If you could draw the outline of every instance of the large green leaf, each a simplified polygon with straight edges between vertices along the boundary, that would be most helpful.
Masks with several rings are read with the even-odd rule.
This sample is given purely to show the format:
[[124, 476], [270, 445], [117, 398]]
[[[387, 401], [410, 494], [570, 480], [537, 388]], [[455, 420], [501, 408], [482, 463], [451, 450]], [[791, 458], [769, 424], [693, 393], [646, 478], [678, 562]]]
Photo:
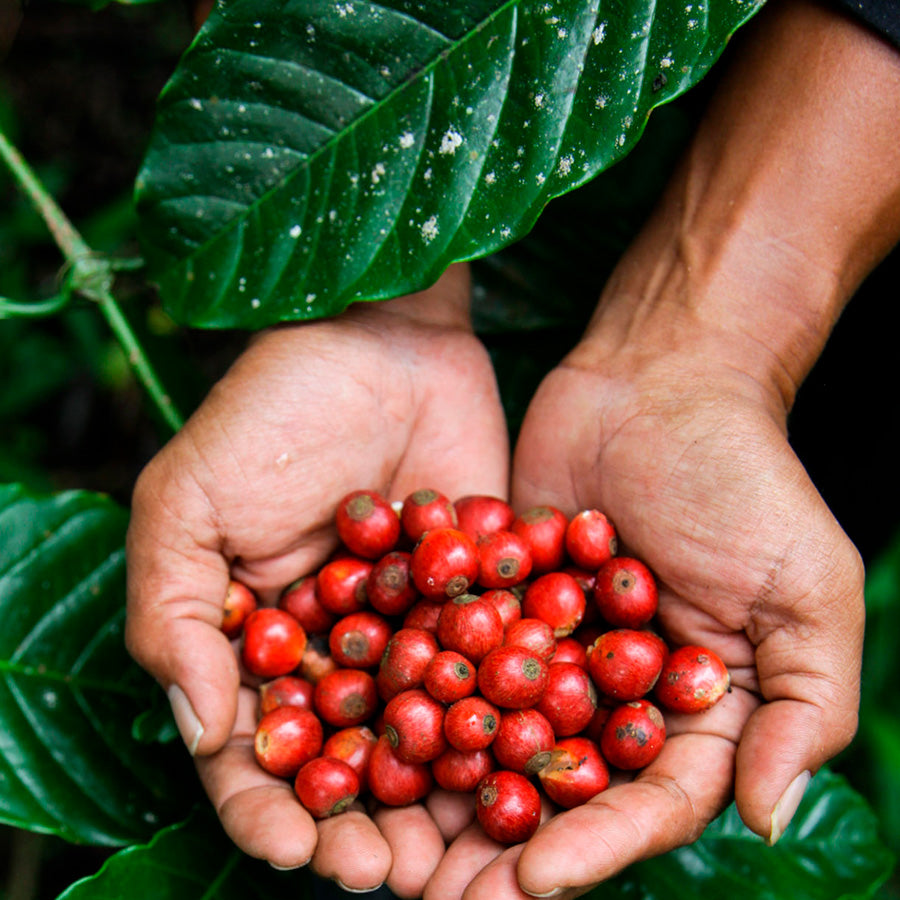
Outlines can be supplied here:
[[145, 838], [183, 806], [183, 792], [176, 789], [177, 758], [187, 755], [140, 743], [130, 736], [134, 717], [149, 705], [158, 687], [128, 658], [122, 639], [124, 608], [124, 536], [127, 514], [107, 498], [82, 491], [39, 497], [14, 484], [0, 487], [0, 714], [0, 821], [32, 830], [55, 833], [69, 840], [114, 845]]
[[689, 88], [710, 68], [734, 30], [758, 9], [762, 0], [613, 0], [477, 0], [445, 4], [414, 0], [231, 0], [219, 3], [160, 97], [156, 127], [136, 187], [145, 249], [168, 310], [177, 320], [195, 325], [258, 327], [273, 321], [332, 315], [356, 299], [380, 299], [425, 285], [451, 261], [485, 255], [519, 237], [531, 227], [548, 200], [582, 184], [626, 154], [639, 138], [651, 109]]
[[842, 777], [822, 769], [811, 782], [790, 827], [774, 847], [769, 847], [743, 825], [734, 805], [724, 812], [696, 843], [663, 856], [636, 864], [620, 877], [591, 893], [596, 900], [613, 900], [620, 897], [638, 897], [644, 900], [832, 900], [870, 897], [891, 872], [895, 859], [879, 840], [877, 820], [861, 795], [855, 792]]
[[264, 863], [243, 855], [227, 838], [210, 810], [192, 815], [187, 822], [160, 831], [148, 845], [127, 848], [108, 859], [97, 874], [77, 882], [61, 895], [58, 900], [159, 900], [198, 900], [282, 900], [289, 897], [293, 900], [307, 900], [311, 895], [308, 872], [281, 873]]

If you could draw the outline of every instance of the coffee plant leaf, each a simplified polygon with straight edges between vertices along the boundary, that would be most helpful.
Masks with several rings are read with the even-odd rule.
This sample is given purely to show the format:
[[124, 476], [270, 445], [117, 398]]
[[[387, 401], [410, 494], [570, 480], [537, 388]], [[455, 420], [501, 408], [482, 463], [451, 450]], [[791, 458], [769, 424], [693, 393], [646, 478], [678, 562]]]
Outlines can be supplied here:
[[0, 486], [0, 645], [0, 822], [85, 843], [114, 846], [147, 838], [166, 822], [183, 815], [185, 791], [175, 786], [187, 771], [179, 762], [186, 752], [134, 741], [130, 731], [136, 716], [153, 703], [159, 688], [128, 656], [123, 643], [125, 583], [124, 535], [128, 514], [105, 496], [82, 491], [39, 495], [17, 484]]
[[285, 897], [307, 900], [312, 899], [311, 876], [307, 870], [278, 872], [266, 863], [246, 856], [230, 842], [209, 808], [197, 811], [184, 822], [159, 831], [149, 843], [126, 848], [111, 856], [97, 873], [72, 884], [57, 900], [120, 900], [124, 897], [134, 900], [196, 900], [199, 896], [209, 900], [281, 900]]
[[428, 285], [453, 261], [486, 256], [528, 232], [549, 200], [584, 184], [627, 154], [639, 139], [651, 110], [688, 90], [710, 69], [734, 31], [759, 9], [762, 0], [621, 0], [612, 9], [596, 0], [472, 0], [458, 5], [406, 0], [376, 3], [365, 0], [231, 0], [218, 3], [159, 97], [155, 127], [134, 188], [145, 254], [167, 311], [179, 322], [196, 326], [258, 328], [276, 321], [333, 316], [354, 301], [383, 299]]
[[733, 804], [714, 821], [697, 843], [634, 865], [623, 874], [590, 893], [592, 900], [618, 900], [626, 897], [647, 900], [779, 900], [789, 897], [793, 900], [861, 900], [872, 896], [893, 870], [894, 857], [880, 839], [878, 821], [864, 798], [841, 776], [823, 768], [810, 782], [800, 807], [780, 840], [771, 847], [744, 826]]

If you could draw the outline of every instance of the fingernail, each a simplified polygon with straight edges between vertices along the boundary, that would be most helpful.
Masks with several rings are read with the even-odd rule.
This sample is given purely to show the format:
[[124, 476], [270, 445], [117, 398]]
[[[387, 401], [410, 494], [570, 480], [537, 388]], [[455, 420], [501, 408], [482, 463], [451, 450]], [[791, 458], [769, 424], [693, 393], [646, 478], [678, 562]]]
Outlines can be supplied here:
[[200, 740], [204, 732], [204, 728], [185, 693], [178, 685], [173, 683], [169, 688], [167, 693], [177, 727], [191, 756], [195, 754]]
[[304, 867], [310, 862], [310, 858], [295, 865], [285, 866], [281, 866], [271, 862], [268, 863], [274, 870], [283, 872], [290, 871]]
[[379, 889], [383, 884], [383, 882], [371, 887], [359, 888], [350, 887], [346, 885], [339, 879], [335, 878], [334, 880], [338, 887], [347, 892], [360, 894], [373, 892]]
[[564, 888], [558, 887], [543, 893], [531, 892], [524, 888], [520, 889], [529, 896], [536, 898], [549, 898], [557, 896], [563, 892]]
[[775, 806], [770, 819], [771, 830], [768, 842], [770, 846], [775, 844], [783, 834], [797, 810], [811, 777], [811, 773], [806, 769], [798, 775], [790, 784], [779, 799]]

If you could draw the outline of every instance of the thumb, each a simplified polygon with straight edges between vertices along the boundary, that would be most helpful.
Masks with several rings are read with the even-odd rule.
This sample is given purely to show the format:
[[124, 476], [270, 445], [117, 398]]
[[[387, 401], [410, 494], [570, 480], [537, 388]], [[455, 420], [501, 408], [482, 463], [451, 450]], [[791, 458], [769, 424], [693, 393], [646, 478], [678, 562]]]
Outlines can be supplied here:
[[772, 629], [757, 646], [757, 665], [761, 693], [767, 701], [754, 712], [744, 729], [736, 757], [735, 801], [745, 824], [773, 845], [780, 838], [800, 804], [805, 788], [814, 772], [849, 744], [857, 730], [864, 613], [861, 564], [851, 546], [852, 556], [845, 554], [849, 566], [836, 570], [844, 575], [823, 580], [802, 603], [790, 608], [790, 623]]
[[207, 520], [208, 505], [195, 502], [189, 486], [159, 474], [160, 467], [151, 463], [138, 480], [134, 494], [131, 519], [126, 540], [127, 568], [127, 610], [125, 632], [126, 645], [133, 658], [158, 681], [167, 692], [177, 726], [191, 754], [207, 755], [222, 747], [230, 734], [235, 720], [240, 676], [235, 654], [221, 627], [223, 605], [229, 581], [228, 565], [218, 548], [219, 538], [213, 523]]

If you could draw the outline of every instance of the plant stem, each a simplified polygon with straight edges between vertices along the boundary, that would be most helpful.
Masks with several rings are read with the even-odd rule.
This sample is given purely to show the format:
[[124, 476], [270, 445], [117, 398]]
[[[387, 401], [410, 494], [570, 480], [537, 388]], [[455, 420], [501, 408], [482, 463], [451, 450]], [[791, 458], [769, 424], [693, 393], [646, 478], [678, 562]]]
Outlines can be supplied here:
[[[21, 155], [0, 129], [0, 156], [5, 161], [16, 180], [46, 224], [73, 271], [73, 286], [96, 302], [119, 343], [125, 351], [129, 363], [163, 418], [173, 431], [178, 431], [184, 422], [158, 377], [128, 321], [111, 291], [112, 273], [113, 267], [110, 262], [94, 256], [91, 249], [40, 182]], [[84, 277], [83, 283], [79, 284], [79, 273]]]

